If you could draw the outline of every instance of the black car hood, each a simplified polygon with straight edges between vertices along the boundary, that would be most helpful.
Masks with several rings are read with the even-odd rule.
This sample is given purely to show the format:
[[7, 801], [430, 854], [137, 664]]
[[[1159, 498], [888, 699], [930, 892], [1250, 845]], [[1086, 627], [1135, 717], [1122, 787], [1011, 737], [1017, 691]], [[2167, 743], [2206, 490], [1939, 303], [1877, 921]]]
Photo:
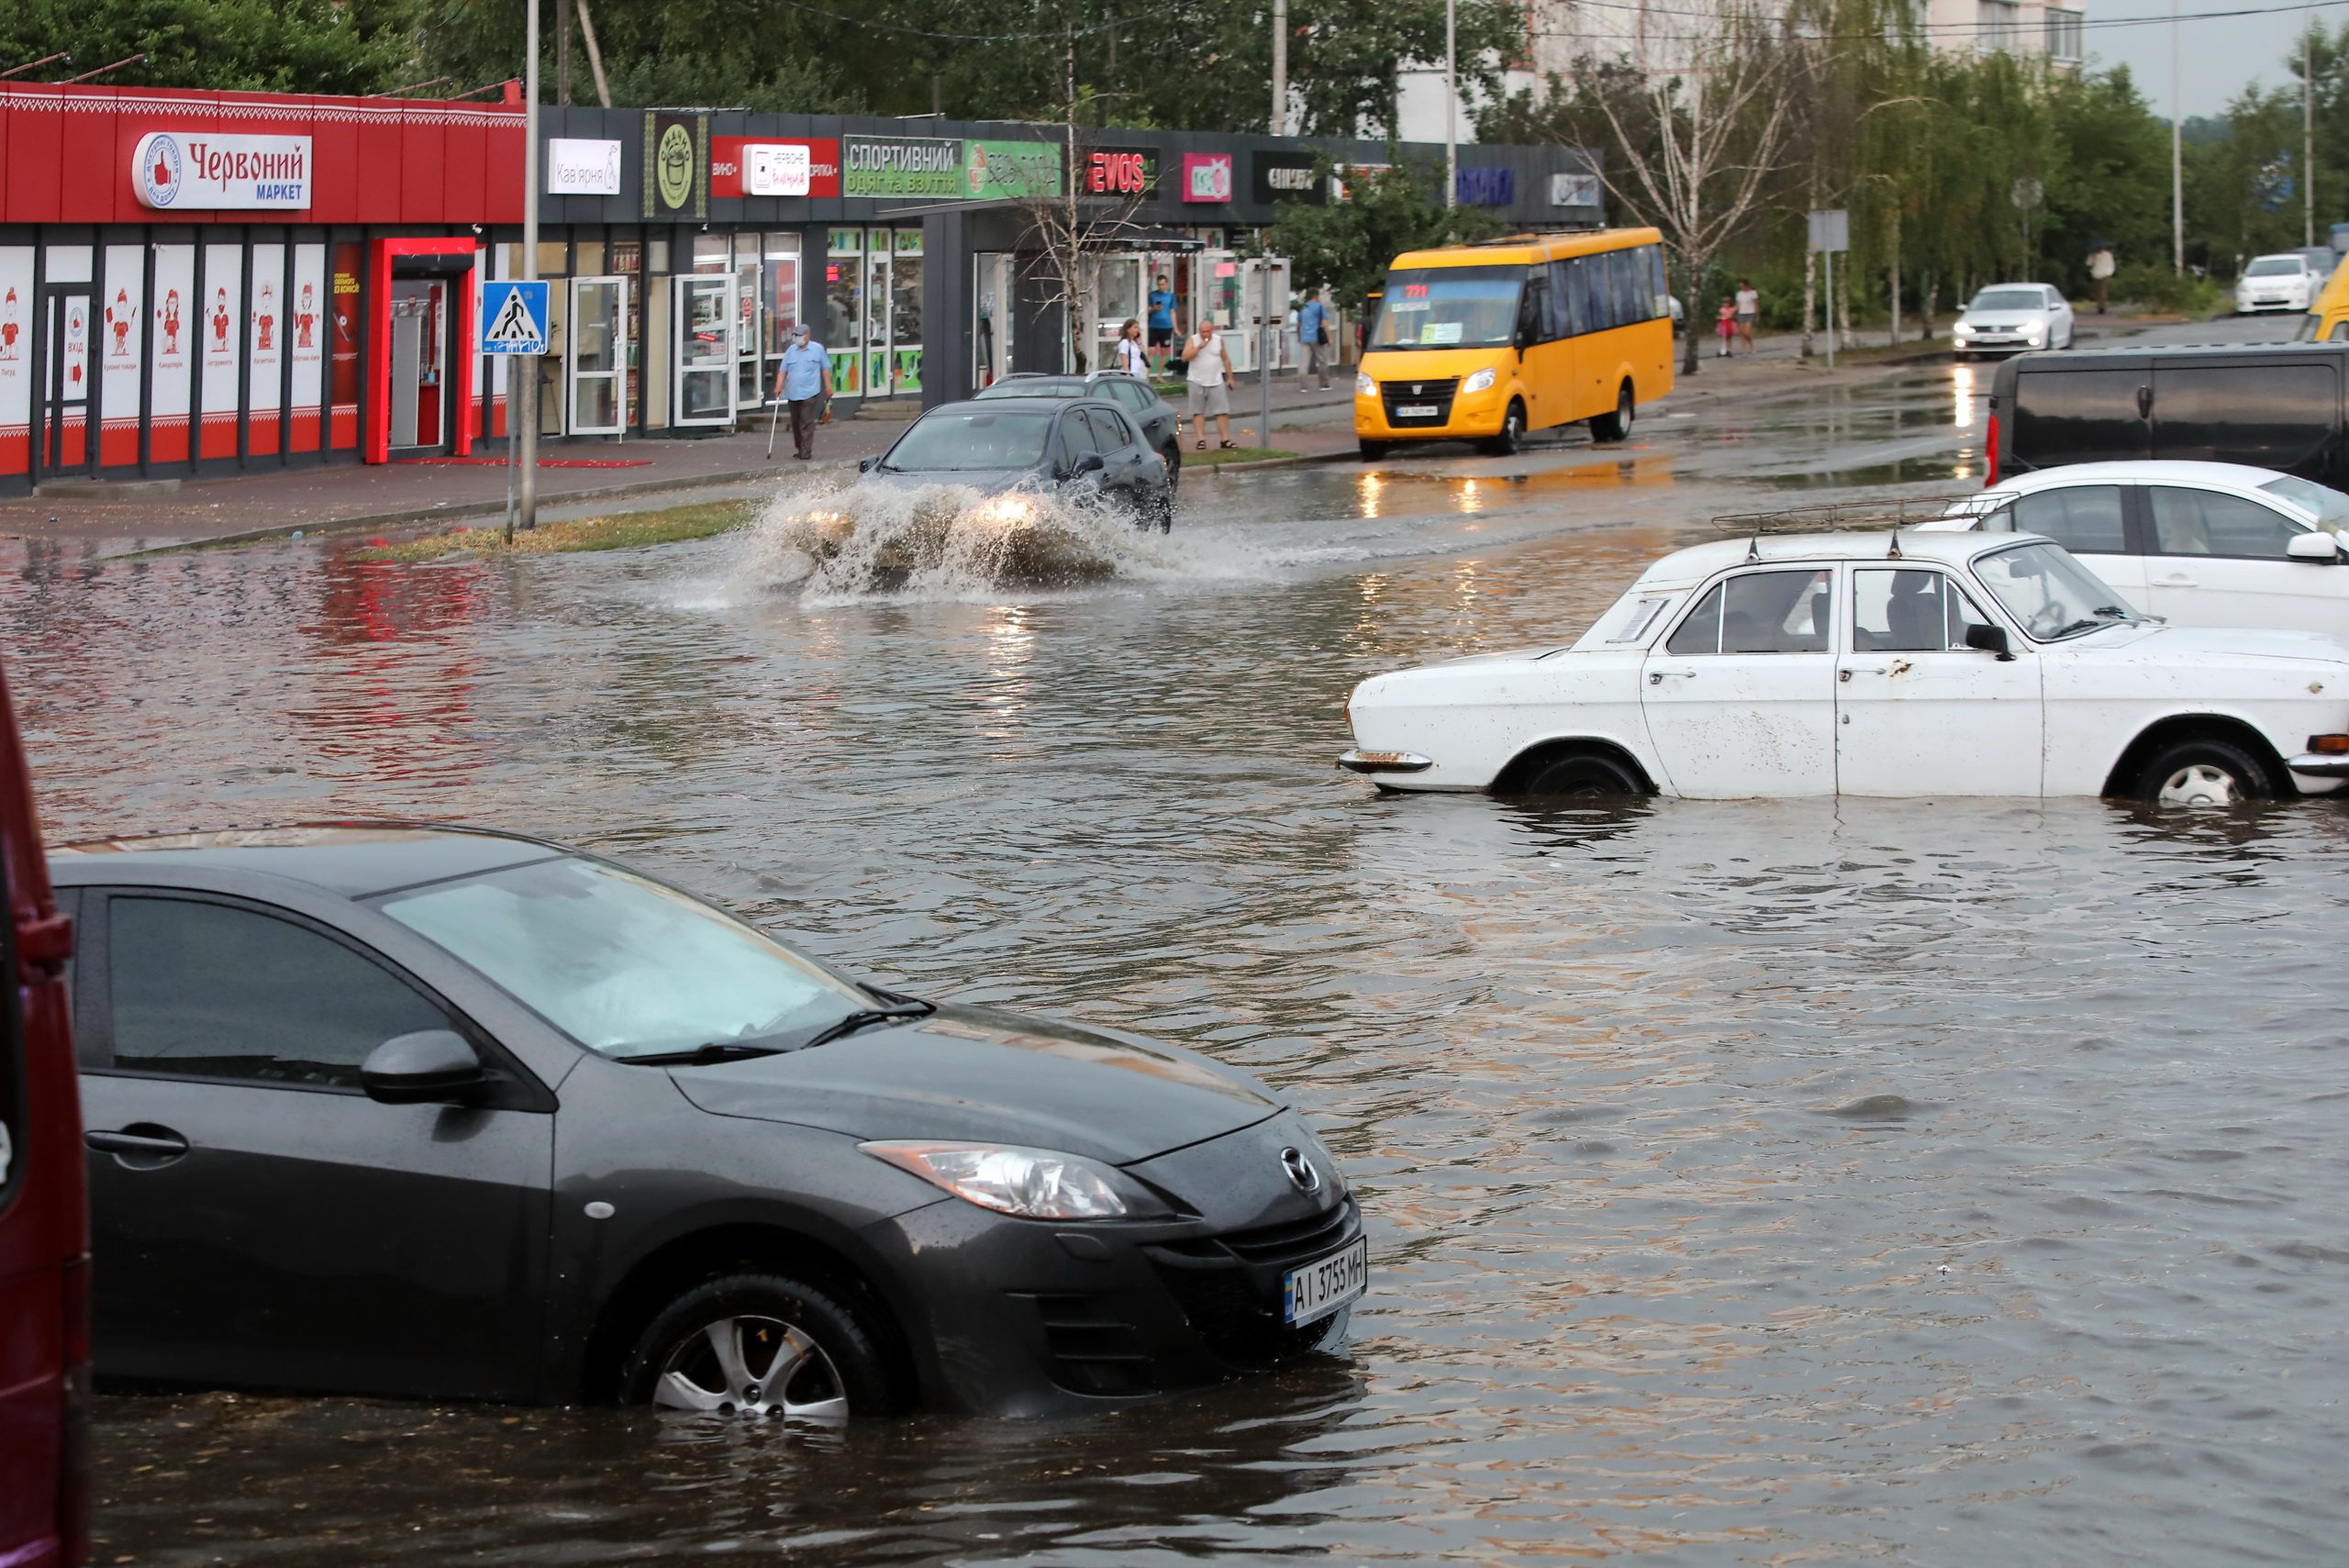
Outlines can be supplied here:
[[711, 1114], [797, 1124], [864, 1139], [972, 1140], [1052, 1149], [1123, 1164], [1246, 1128], [1282, 1109], [1260, 1084], [1194, 1053], [1067, 1025], [967, 1007], [943, 1006], [916, 1023], [874, 1027], [813, 1049], [672, 1072], [686, 1099]]
[[963, 488], [983, 495], [996, 495], [1041, 479], [1035, 468], [999, 470], [963, 470], [945, 472], [894, 472], [877, 468], [865, 471], [855, 483], [855, 487], [881, 487], [898, 490], [938, 487]]

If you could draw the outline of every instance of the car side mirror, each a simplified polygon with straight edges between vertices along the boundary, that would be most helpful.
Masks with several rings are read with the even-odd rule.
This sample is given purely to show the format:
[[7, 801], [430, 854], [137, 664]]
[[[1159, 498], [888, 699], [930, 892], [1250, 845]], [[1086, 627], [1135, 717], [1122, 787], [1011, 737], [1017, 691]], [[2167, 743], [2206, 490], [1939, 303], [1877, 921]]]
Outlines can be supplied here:
[[1074, 471], [1076, 474], [1099, 472], [1106, 468], [1108, 460], [1099, 452], [1086, 452], [1077, 457]]
[[860, 473], [866, 473], [871, 471], [878, 461], [878, 458], [867, 456], [859, 460], [858, 467]]
[[2001, 661], [2012, 660], [2008, 634], [2003, 627], [1976, 623], [1967, 625], [1965, 639], [1965, 645], [1969, 650], [1992, 653]]
[[489, 1073], [473, 1047], [458, 1034], [445, 1029], [429, 1029], [395, 1036], [373, 1050], [361, 1067], [362, 1084], [369, 1097], [382, 1104], [397, 1105], [461, 1101], [487, 1083]]
[[2319, 530], [2297, 534], [2287, 543], [2287, 559], [2321, 564], [2338, 564], [2343, 559], [2341, 548], [2332, 535]]

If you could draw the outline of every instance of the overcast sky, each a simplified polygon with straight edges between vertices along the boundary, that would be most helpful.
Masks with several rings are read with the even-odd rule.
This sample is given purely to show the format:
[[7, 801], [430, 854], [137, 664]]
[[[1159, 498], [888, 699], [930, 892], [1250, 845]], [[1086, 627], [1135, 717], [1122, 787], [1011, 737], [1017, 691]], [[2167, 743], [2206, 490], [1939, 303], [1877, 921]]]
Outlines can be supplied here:
[[[2297, 8], [2270, 14], [2182, 22], [2177, 26], [2177, 100], [2186, 117], [2220, 115], [2231, 100], [2254, 82], [2273, 87], [2296, 79], [2284, 61], [2297, 50], [2306, 12]], [[2086, 48], [2099, 68], [2126, 63], [2154, 111], [2166, 117], [2172, 108], [2171, 0], [2087, 0]], [[2176, 0], [2182, 15], [2270, 6], [2277, 0]], [[2320, 26], [2337, 27], [2349, 13], [2349, 6], [2320, 6], [2312, 12]], [[2143, 26], [2112, 27], [2097, 24], [2139, 17], [2162, 19]]]

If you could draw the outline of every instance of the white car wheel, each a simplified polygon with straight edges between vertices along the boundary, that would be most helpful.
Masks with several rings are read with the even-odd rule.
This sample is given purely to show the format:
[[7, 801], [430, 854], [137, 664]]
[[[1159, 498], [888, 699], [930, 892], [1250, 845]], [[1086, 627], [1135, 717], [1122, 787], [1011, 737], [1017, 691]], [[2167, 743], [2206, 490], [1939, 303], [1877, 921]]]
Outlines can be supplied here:
[[2243, 797], [2236, 780], [2225, 771], [2210, 763], [2195, 763], [2174, 771], [2162, 784], [2156, 795], [2156, 804], [2173, 806], [2223, 806], [2237, 804]]

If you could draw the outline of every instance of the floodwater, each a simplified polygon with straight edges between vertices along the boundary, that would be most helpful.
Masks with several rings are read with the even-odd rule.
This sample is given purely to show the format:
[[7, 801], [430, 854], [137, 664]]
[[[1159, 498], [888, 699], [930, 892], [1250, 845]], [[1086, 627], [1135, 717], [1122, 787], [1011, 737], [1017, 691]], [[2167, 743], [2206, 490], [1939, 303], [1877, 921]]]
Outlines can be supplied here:
[[1524, 468], [1470, 459], [1194, 482], [1170, 539], [1105, 541], [1119, 570], [1084, 591], [1023, 594], [936, 579], [877, 599], [777, 583], [771, 538], [494, 565], [366, 568], [302, 547], [96, 562], [18, 545], [0, 583], [0, 627], [57, 834], [362, 813], [473, 818], [634, 857], [892, 986], [1108, 1023], [1186, 1043], [1264, 1077], [1306, 1109], [1346, 1162], [1372, 1222], [1374, 1274], [1348, 1358], [1146, 1409], [1063, 1424], [911, 1418], [810, 1433], [662, 1415], [187, 1396], [99, 1401], [99, 1562], [1235, 1562], [1284, 1554], [1354, 1562], [2078, 1564], [2332, 1561], [2349, 1527], [2343, 1041], [2349, 813], [2322, 803], [2161, 817], [2099, 801], [1687, 804], [1539, 813], [1477, 798], [1385, 798], [1331, 767], [1350, 683], [1398, 662], [1570, 636], [1651, 556], [1772, 492], [1727, 483], [1708, 441], [1655, 421], [1623, 452], [1568, 449]]

